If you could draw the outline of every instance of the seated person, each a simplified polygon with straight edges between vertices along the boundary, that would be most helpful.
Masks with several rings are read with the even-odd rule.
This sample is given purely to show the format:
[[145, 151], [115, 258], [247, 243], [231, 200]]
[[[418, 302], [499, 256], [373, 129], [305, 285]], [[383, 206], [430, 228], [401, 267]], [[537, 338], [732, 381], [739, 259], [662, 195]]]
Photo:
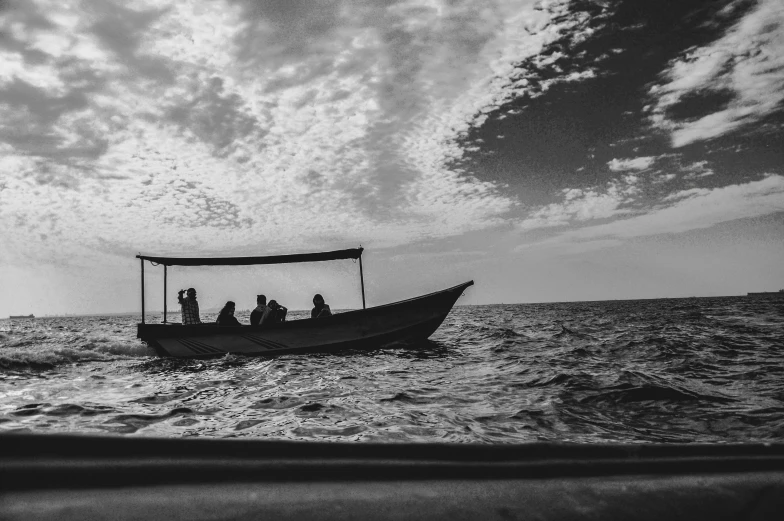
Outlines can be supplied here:
[[280, 323], [284, 322], [287, 314], [287, 308], [279, 304], [274, 300], [270, 300], [269, 305], [271, 311], [267, 317], [263, 317], [261, 323], [263, 325], [269, 323]]
[[232, 301], [228, 301], [219, 314], [215, 323], [220, 326], [239, 326], [241, 325], [234, 315], [235, 309], [235, 303]]
[[324, 299], [321, 294], [316, 294], [313, 298], [314, 307], [311, 311], [311, 318], [315, 318], [331, 316], [332, 314], [329, 306], [325, 303]]
[[255, 326], [259, 324], [264, 321], [264, 317], [270, 315], [271, 309], [267, 305], [267, 300], [266, 296], [262, 294], [263, 295], [257, 295], [257, 307], [251, 312], [250, 319], [250, 324]]

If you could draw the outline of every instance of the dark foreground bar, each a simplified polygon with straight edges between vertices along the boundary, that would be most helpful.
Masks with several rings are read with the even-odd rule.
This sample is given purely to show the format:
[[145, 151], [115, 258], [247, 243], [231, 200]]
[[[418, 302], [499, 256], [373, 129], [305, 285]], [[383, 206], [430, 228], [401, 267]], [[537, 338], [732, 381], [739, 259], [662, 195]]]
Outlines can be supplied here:
[[782, 519], [784, 511], [784, 445], [581, 445], [535, 444], [499, 446], [410, 444], [355, 444], [179, 439], [112, 438], [7, 434], [0, 437], [0, 519], [235, 519], [479, 519], [483, 521], [517, 519], [627, 519], [631, 520]]

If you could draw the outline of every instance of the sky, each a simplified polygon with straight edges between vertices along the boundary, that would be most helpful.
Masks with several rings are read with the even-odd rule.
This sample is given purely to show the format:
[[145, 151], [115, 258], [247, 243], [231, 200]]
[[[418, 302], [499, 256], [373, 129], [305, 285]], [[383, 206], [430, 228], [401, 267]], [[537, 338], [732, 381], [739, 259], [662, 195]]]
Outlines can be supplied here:
[[[458, 304], [479, 304], [733, 295], [784, 288], [784, 2], [777, 0], [406, 0], [213, 0], [0, 0], [0, 315], [124, 312], [140, 310], [140, 263], [135, 255], [208, 256], [270, 255], [362, 247], [367, 305], [388, 303], [474, 280]], [[308, 309], [313, 293], [322, 293], [333, 308], [361, 308], [358, 264], [346, 260], [302, 265], [169, 269], [167, 306], [176, 309], [176, 289], [196, 287], [203, 310], [234, 299], [239, 309], [250, 309], [261, 292], [295, 309]], [[145, 265], [146, 310], [163, 309], [162, 268]]]

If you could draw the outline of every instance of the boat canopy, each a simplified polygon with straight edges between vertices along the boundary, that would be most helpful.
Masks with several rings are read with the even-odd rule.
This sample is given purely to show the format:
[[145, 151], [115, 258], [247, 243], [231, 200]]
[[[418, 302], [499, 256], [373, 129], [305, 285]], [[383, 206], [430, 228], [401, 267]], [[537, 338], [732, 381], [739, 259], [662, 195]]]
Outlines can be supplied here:
[[363, 247], [348, 249], [325, 252], [249, 257], [168, 257], [137, 255], [141, 265], [141, 323], [145, 324], [145, 300], [144, 261], [148, 261], [155, 265], [164, 265], [163, 291], [164, 295], [163, 304], [163, 323], [167, 323], [167, 266], [227, 266], [250, 265], [277, 264], [326, 261], [348, 259], [359, 259], [359, 267], [363, 309], [366, 308], [362, 262]]
[[291, 263], [325, 261], [361, 258], [363, 247], [325, 252], [251, 257], [166, 257], [137, 255], [136, 258], [149, 261], [156, 264], [167, 266], [208, 266], [280, 264]]

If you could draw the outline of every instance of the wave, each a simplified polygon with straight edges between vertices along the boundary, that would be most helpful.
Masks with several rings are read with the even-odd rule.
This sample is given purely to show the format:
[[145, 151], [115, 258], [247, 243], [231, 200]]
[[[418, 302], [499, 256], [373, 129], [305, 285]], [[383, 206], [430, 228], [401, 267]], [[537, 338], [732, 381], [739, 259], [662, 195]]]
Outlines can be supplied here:
[[296, 408], [305, 405], [305, 400], [299, 397], [287, 396], [276, 396], [274, 397], [265, 398], [250, 406], [250, 409], [283, 409]]
[[33, 416], [37, 415], [56, 416], [93, 416], [110, 413], [116, 411], [112, 407], [100, 405], [94, 405], [82, 406], [75, 404], [66, 403], [52, 406], [50, 403], [34, 403], [21, 406], [9, 414], [13, 416]]
[[512, 384], [513, 387], [540, 388], [567, 389], [571, 391], [590, 390], [595, 390], [597, 386], [596, 378], [592, 375], [583, 372], [573, 373], [562, 373], [564, 372], [553, 375], [536, 377], [529, 381], [518, 384]]
[[0, 369], [52, 369], [59, 366], [82, 362], [108, 361], [153, 356], [155, 351], [141, 343], [117, 341], [104, 341], [106, 342], [86, 343], [80, 346], [61, 346], [48, 343], [22, 342], [4, 346], [0, 350]]
[[624, 371], [619, 376], [618, 381], [615, 385], [603, 386], [594, 394], [578, 399], [578, 403], [605, 402], [621, 403], [642, 402], [700, 402], [729, 403], [734, 401], [734, 399], [716, 392], [696, 391], [684, 385], [678, 385], [672, 377], [666, 379], [636, 371]]
[[525, 335], [519, 333], [512, 329], [508, 328], [499, 328], [498, 330], [494, 331], [488, 335], [488, 338], [495, 339], [512, 339], [516, 338], [525, 337]]
[[405, 391], [396, 392], [393, 396], [385, 398], [381, 398], [379, 402], [391, 402], [414, 405], [415, 404], [432, 404], [438, 397], [422, 390], [412, 389], [408, 389]]
[[[130, 434], [156, 423], [162, 422], [171, 418], [181, 416], [187, 416], [209, 414], [203, 411], [199, 411], [186, 407], [179, 407], [159, 414], [141, 414], [137, 413], [125, 414], [120, 414], [109, 418], [100, 425], [96, 425], [93, 427], [110, 432], [120, 434]], [[192, 425], [195, 421], [191, 418], [186, 418], [176, 423], [182, 426]]]
[[596, 395], [577, 400], [581, 403], [602, 401], [623, 402], [668, 401], [674, 401], [678, 402], [689, 401], [708, 401], [726, 403], [733, 401], [731, 398], [702, 394], [678, 388], [673, 386], [644, 385], [637, 387], [631, 386], [625, 389], [621, 389], [602, 392]]
[[49, 369], [68, 364], [145, 357], [154, 355], [154, 351], [136, 338], [136, 325], [134, 317], [116, 317], [63, 317], [47, 318], [18, 325], [13, 325], [0, 336], [0, 369]]
[[565, 339], [585, 339], [592, 340], [595, 338], [588, 334], [584, 333], [574, 330], [570, 329], [563, 325], [562, 324], [559, 332], [554, 334], [552, 338]]

